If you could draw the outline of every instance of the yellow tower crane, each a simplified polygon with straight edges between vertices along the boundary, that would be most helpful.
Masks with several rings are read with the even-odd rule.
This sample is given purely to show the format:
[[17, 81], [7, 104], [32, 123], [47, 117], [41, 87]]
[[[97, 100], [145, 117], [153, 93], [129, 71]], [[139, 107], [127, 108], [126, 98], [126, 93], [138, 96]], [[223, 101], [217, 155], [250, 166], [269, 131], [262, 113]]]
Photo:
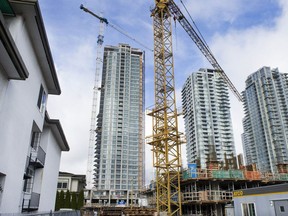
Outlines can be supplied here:
[[216, 60], [208, 46], [198, 35], [192, 26], [185, 17], [173, 0], [155, 0], [155, 6], [152, 10], [154, 42], [154, 69], [155, 107], [150, 111], [148, 115], [152, 116], [152, 139], [148, 140], [148, 144], [152, 145], [153, 159], [153, 165], [156, 169], [156, 192], [157, 212], [166, 212], [169, 216], [178, 215], [182, 215], [181, 199], [180, 180], [181, 156], [181, 135], [178, 131], [177, 112], [175, 94], [174, 68], [172, 44], [172, 17], [178, 21], [210, 63], [226, 82], [228, 86], [240, 101], [242, 101], [242, 97]]

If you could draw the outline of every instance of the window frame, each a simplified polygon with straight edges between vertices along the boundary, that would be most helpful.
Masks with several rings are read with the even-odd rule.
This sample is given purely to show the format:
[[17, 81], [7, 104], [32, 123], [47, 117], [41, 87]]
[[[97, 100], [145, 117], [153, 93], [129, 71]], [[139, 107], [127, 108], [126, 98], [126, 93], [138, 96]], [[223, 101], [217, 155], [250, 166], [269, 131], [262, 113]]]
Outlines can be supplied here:
[[37, 106], [39, 109], [40, 113], [42, 113], [43, 114], [46, 108], [47, 96], [47, 95], [44, 88], [42, 84], [41, 83], [38, 97]]
[[[257, 216], [256, 205], [254, 202], [249, 202], [247, 203], [241, 203], [241, 208], [242, 216]], [[251, 206], [253, 206], [253, 212], [251, 212], [252, 210]]]

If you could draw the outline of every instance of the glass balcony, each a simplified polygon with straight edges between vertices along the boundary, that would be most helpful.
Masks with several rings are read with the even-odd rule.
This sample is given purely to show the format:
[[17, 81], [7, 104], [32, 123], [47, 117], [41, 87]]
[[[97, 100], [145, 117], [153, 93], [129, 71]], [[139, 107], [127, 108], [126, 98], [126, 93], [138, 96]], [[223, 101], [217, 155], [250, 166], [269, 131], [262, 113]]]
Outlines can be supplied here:
[[32, 149], [31, 153], [31, 157], [30, 164], [34, 166], [36, 168], [43, 168], [45, 164], [45, 162], [46, 154], [44, 150], [39, 146], [37, 149]]
[[38, 210], [39, 206], [40, 194], [32, 192], [31, 194], [24, 194], [22, 210], [22, 212], [28, 212]]

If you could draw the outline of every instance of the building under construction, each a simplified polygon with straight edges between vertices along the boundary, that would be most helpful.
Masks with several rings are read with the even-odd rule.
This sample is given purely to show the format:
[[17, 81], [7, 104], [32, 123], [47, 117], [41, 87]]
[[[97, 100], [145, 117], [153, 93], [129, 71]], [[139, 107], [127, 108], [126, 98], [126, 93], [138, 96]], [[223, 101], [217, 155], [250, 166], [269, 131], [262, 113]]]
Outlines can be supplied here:
[[[233, 159], [226, 159], [226, 163], [232, 168], [221, 167], [221, 163], [214, 161], [209, 162], [206, 169], [202, 169], [194, 166], [195, 164], [189, 165], [188, 169], [182, 170], [181, 175], [181, 190], [182, 216], [220, 216], [227, 215], [226, 210], [231, 207], [234, 191], [284, 183], [288, 181], [287, 164], [283, 170], [283, 164], [279, 165], [278, 174], [266, 173], [259, 172], [255, 164], [247, 166], [240, 165], [239, 170], [235, 158]], [[86, 204], [83, 210], [83, 215], [90, 215], [95, 212], [99, 215], [148, 215], [162, 215], [157, 211], [156, 192], [156, 182], [152, 181], [145, 189], [132, 191], [127, 194], [117, 195], [108, 192], [106, 193], [91, 190], [87, 190], [85, 194]]]
[[[189, 168], [182, 171], [181, 186], [182, 216], [221, 216], [226, 215], [225, 212], [226, 208], [229, 207], [232, 202], [233, 196], [233, 191], [242, 189], [253, 188], [269, 185], [280, 184], [288, 181], [288, 176], [287, 172], [285, 173], [274, 174], [270, 173], [262, 173], [257, 170], [255, 165], [251, 166], [243, 167], [240, 169], [193, 169]], [[154, 207], [156, 206], [156, 197], [155, 195], [156, 191], [155, 184], [153, 181], [146, 189], [144, 192], [147, 196], [147, 201], [149, 206]]]
[[157, 214], [156, 209], [147, 208], [139, 207], [116, 207], [98, 206], [94, 206], [92, 207], [87, 207], [83, 209], [82, 208], [81, 215], [84, 216], [95, 216], [93, 215], [102, 216], [148, 216], [157, 216]]

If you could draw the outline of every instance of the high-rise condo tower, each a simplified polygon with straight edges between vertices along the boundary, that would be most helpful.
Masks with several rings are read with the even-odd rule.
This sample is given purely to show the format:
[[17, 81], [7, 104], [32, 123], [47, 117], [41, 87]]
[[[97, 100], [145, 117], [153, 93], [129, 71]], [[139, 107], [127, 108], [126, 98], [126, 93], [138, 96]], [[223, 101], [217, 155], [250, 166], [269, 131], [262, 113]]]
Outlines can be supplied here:
[[263, 67], [247, 77], [245, 90], [243, 93], [245, 117], [243, 119], [244, 132], [242, 138], [244, 149], [244, 153], [247, 164], [251, 164], [256, 163], [259, 170], [263, 172], [270, 172], [277, 173], [278, 169], [277, 166], [287, 165], [288, 161], [288, 91], [288, 74], [280, 73], [278, 69], [272, 69], [269, 67]]
[[119, 46], [105, 46], [104, 51], [102, 79], [100, 105], [96, 131], [97, 133], [95, 152], [95, 185], [98, 190], [105, 191], [119, 197], [126, 197], [128, 190], [138, 190], [143, 186], [144, 182], [144, 88], [144, 52], [139, 49], [133, 48], [126, 44], [119, 44]]
[[224, 166], [228, 166], [228, 161], [235, 157], [235, 150], [230, 111], [230, 106], [228, 90], [226, 83], [213, 69], [200, 69], [199, 71], [191, 74], [187, 79], [182, 90], [182, 103], [184, 114], [185, 128], [187, 143], [187, 163], [196, 163], [202, 168], [207, 168], [207, 162], [214, 161], [219, 161]]

